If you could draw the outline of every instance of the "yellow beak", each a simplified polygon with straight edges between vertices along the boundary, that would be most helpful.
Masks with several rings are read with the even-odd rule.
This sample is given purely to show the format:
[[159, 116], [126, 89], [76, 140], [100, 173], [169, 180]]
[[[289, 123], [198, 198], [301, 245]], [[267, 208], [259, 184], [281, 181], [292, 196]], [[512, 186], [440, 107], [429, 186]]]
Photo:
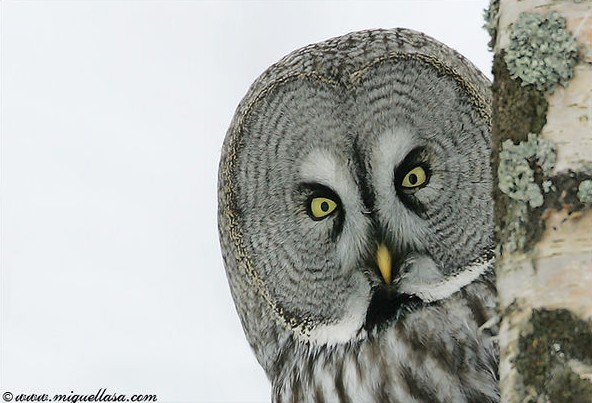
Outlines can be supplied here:
[[376, 262], [383, 278], [386, 284], [390, 284], [392, 277], [392, 258], [390, 252], [384, 244], [380, 244], [377, 249], [376, 254]]

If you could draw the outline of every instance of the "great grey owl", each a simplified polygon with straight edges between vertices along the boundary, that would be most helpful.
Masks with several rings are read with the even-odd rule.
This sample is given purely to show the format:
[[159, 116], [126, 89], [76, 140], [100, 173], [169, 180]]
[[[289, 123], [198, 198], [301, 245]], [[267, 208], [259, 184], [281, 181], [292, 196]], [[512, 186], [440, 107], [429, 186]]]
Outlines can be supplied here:
[[490, 164], [490, 82], [464, 57], [424, 34], [405, 29], [358, 31], [297, 50], [273, 65], [257, 79], [239, 105], [224, 142], [219, 173], [219, 227], [223, 256], [231, 291], [248, 340], [272, 384], [272, 400], [278, 402], [498, 402], [496, 330], [494, 323], [496, 293], [494, 279], [492, 178]]

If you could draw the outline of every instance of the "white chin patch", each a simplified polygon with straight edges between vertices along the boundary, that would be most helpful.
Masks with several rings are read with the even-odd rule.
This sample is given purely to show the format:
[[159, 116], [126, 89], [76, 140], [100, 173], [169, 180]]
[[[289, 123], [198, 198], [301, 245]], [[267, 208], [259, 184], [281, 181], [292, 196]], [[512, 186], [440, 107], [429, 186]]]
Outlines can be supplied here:
[[317, 345], [328, 345], [328, 346], [346, 343], [364, 338], [366, 334], [365, 330], [362, 328], [365, 318], [365, 313], [359, 317], [347, 317], [334, 324], [321, 325], [317, 326], [306, 335], [303, 337], [308, 341]]
[[[315, 345], [323, 345], [328, 346], [347, 343], [358, 340], [364, 339], [367, 335], [364, 325], [368, 308], [371, 288], [367, 285], [358, 290], [357, 296], [352, 296], [348, 303], [348, 307], [344, 310], [345, 314], [340, 320], [333, 323], [318, 325], [309, 330], [300, 329], [297, 333], [300, 338]], [[432, 270], [423, 270], [422, 282], [409, 284], [409, 278], [402, 278], [398, 288], [398, 292], [413, 295], [428, 303], [445, 299], [473, 282], [483, 274], [493, 269], [493, 259], [488, 260], [480, 260], [469, 265], [463, 271], [447, 277], [439, 276]], [[427, 265], [422, 257], [409, 263], [414, 264], [421, 263], [422, 269], [427, 269], [433, 265], [435, 270], [435, 265], [431, 259], [425, 258], [432, 263]]]
[[366, 332], [363, 328], [369, 303], [370, 293], [370, 285], [364, 284], [356, 294], [348, 302], [346, 309], [344, 309], [345, 314], [340, 320], [333, 323], [318, 325], [311, 330], [299, 332], [299, 336], [303, 339], [317, 345], [334, 345], [347, 343], [353, 341], [362, 339], [366, 337]]
[[427, 282], [411, 283], [403, 281], [400, 285], [398, 291], [405, 294], [415, 295], [425, 302], [435, 302], [449, 297], [474, 281], [482, 275], [493, 268], [493, 259], [488, 260], [480, 260], [469, 265], [459, 272], [434, 282]]

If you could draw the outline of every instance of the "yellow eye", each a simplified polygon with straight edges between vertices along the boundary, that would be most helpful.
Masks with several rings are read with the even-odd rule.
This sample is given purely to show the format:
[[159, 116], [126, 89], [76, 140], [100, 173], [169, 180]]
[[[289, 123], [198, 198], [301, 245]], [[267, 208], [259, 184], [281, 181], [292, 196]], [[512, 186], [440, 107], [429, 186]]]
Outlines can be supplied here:
[[310, 213], [313, 219], [320, 219], [324, 218], [333, 212], [337, 207], [337, 203], [329, 198], [323, 197], [315, 197], [311, 199], [309, 209], [310, 209]]
[[402, 181], [401, 185], [402, 187], [410, 189], [418, 187], [426, 183], [427, 179], [427, 174], [423, 167], [417, 166], [409, 171], [405, 176]]

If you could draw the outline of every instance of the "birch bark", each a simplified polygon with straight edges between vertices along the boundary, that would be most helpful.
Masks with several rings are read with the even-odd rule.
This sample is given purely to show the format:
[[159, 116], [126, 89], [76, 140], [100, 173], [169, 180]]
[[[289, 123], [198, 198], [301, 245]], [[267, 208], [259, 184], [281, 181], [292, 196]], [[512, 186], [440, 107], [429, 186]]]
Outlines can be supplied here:
[[496, 176], [494, 194], [496, 203], [497, 273], [500, 319], [500, 384], [503, 402], [592, 402], [592, 1], [493, 0], [486, 14], [486, 26], [491, 33], [494, 52], [493, 117], [493, 142], [492, 165]]

